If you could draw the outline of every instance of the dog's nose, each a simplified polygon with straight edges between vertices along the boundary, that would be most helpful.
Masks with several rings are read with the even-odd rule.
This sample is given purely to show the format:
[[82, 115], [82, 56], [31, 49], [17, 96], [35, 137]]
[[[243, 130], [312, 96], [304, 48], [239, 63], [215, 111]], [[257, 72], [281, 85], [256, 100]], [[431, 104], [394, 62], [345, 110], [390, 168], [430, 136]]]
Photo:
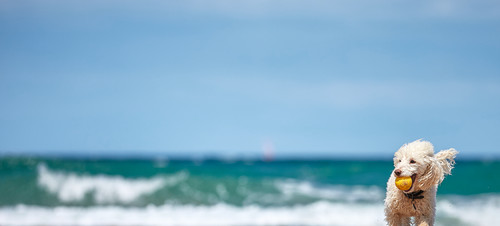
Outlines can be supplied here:
[[394, 172], [394, 173], [396, 176], [400, 176], [401, 174], [401, 170], [400, 169], [396, 169]]

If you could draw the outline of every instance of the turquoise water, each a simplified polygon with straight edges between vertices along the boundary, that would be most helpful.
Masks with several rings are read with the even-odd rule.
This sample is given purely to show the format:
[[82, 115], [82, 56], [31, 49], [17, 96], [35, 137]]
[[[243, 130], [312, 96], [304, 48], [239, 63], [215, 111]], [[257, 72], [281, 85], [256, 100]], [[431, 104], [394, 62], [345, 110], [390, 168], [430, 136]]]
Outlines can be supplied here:
[[[149, 219], [167, 215], [169, 219], [180, 218], [171, 225], [183, 225], [186, 220], [183, 216], [197, 213], [217, 225], [383, 225], [383, 204], [386, 182], [393, 168], [392, 161], [327, 160], [253, 161], [186, 160], [136, 159], [57, 159], [5, 157], [0, 159], [0, 224], [31, 224], [15, 220], [29, 215], [34, 222], [58, 225], [82, 223], [75, 220], [75, 215], [83, 217], [84, 222], [96, 218], [92, 211], [100, 210], [98, 214], [112, 212], [111, 216], [123, 215]], [[457, 161], [456, 167], [438, 188], [438, 225], [477, 225], [491, 223], [500, 206], [500, 179], [496, 176], [500, 171], [500, 161]], [[49, 215], [61, 210], [62, 221], [44, 221], [36, 217]], [[322, 211], [327, 211], [341, 213], [336, 217], [322, 219]], [[356, 210], [365, 209], [367, 222], [361, 221], [356, 215]], [[103, 221], [111, 224], [128, 224], [134, 219], [126, 221]], [[308, 215], [295, 219], [290, 217], [295, 211]], [[185, 225], [203, 225], [206, 221], [188, 221]], [[165, 224], [164, 220], [148, 222], [148, 225]], [[227, 215], [240, 216], [226, 223]], [[473, 207], [483, 208], [481, 212], [466, 209]], [[255, 213], [262, 222], [251, 216]], [[212, 212], [226, 213], [220, 216]], [[350, 217], [354, 220], [342, 222]]]

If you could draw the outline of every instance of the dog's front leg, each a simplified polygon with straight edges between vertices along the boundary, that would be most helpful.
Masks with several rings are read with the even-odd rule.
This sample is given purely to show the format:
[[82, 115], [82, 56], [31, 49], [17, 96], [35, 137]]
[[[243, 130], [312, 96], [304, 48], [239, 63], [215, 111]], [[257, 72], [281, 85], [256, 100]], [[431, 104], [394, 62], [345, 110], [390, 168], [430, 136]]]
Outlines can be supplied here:
[[386, 216], [386, 219], [389, 226], [409, 226], [410, 224], [410, 217], [403, 216], [399, 214], [390, 214]]
[[415, 217], [415, 222], [417, 226], [430, 226], [434, 225], [434, 217], [430, 216], [418, 216], [420, 217]]
[[400, 225], [403, 226], [410, 226], [411, 224], [410, 217], [402, 216], [404, 217], [401, 217]]

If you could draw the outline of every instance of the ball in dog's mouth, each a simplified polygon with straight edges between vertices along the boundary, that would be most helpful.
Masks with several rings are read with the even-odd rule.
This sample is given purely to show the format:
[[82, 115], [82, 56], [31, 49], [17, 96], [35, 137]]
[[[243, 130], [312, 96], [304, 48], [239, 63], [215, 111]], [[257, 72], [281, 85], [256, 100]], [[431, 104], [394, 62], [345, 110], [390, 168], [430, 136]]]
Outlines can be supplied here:
[[395, 184], [398, 189], [403, 191], [406, 192], [410, 191], [412, 188], [416, 178], [416, 174], [414, 174], [410, 177], [397, 177], [395, 181]]

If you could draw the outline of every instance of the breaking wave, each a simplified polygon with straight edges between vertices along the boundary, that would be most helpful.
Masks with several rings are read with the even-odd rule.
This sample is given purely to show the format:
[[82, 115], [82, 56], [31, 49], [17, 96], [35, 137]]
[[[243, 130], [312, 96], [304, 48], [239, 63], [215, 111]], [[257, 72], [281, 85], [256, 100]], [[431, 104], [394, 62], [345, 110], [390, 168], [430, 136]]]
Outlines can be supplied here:
[[146, 201], [141, 203], [160, 205], [167, 203], [175, 203], [213, 205], [219, 203], [224, 203], [237, 206], [248, 205], [278, 206], [299, 204], [303, 205], [321, 201], [344, 202], [351, 203], [358, 202], [373, 203], [383, 201], [384, 191], [376, 186], [351, 186], [318, 184], [308, 181], [292, 179], [277, 179], [253, 181], [253, 186], [249, 185], [248, 178], [241, 177], [226, 181], [214, 180], [197, 176], [189, 176], [188, 172], [182, 171], [169, 175], [160, 174], [150, 178], [125, 178], [121, 176], [77, 174], [78, 173], [50, 169], [43, 162], [37, 166], [37, 184], [39, 188], [56, 196], [61, 204], [69, 203], [78, 204], [90, 198], [93, 205], [114, 204], [136, 205], [135, 201], [142, 197]]
[[[150, 205], [142, 208], [117, 206], [71, 207], [60, 206], [56, 208], [21, 205], [0, 208], [0, 225], [22, 225], [26, 226], [37, 225], [122, 225], [126, 226], [131, 225], [197, 225], [201, 226], [216, 225], [224, 226], [229, 225], [245, 225], [249, 226], [266, 225], [385, 225], [382, 203], [363, 204], [359, 203], [334, 203], [327, 201], [319, 201], [312, 204], [275, 207], [265, 207], [257, 205], [243, 206], [239, 207], [222, 203], [210, 206], [165, 204], [160, 206]], [[500, 196], [493, 196], [482, 199], [476, 199], [466, 205], [457, 201], [444, 200], [438, 201], [438, 209], [436, 225], [494, 225], [498, 223], [497, 215], [500, 210]]]
[[292, 179], [277, 181], [275, 185], [281, 192], [281, 193], [287, 197], [305, 196], [325, 200], [349, 202], [376, 202], [384, 199], [385, 192], [377, 186], [362, 186], [326, 185], [319, 186], [307, 181], [300, 181]]
[[[176, 225], [180, 226], [187, 225], [209, 226], [217, 225], [221, 226], [230, 225], [383, 225], [383, 209], [379, 206], [373, 205], [369, 206], [357, 204], [334, 204], [324, 201], [307, 205], [287, 207], [263, 207], [255, 205], [240, 207], [233, 206], [221, 203], [213, 206], [197, 206], [191, 205], [177, 206], [173, 205], [151, 206], [143, 208], [105, 207], [80, 208], [74, 207], [59, 207], [54, 209], [20, 205], [13, 208], [6, 208], [0, 209], [0, 222], [6, 225], [89, 225]], [[359, 217], [358, 212], [363, 212], [363, 217]]]
[[95, 202], [100, 204], [111, 203], [129, 203], [144, 195], [152, 193], [165, 186], [171, 186], [187, 178], [187, 173], [181, 172], [169, 177], [162, 176], [158, 176], [151, 178], [129, 179], [119, 176], [97, 175], [79, 175], [70, 172], [54, 171], [50, 169], [44, 164], [38, 164], [38, 178], [37, 182], [40, 187], [51, 193], [56, 195], [61, 202], [69, 202], [82, 201], [88, 195], [92, 195]]

